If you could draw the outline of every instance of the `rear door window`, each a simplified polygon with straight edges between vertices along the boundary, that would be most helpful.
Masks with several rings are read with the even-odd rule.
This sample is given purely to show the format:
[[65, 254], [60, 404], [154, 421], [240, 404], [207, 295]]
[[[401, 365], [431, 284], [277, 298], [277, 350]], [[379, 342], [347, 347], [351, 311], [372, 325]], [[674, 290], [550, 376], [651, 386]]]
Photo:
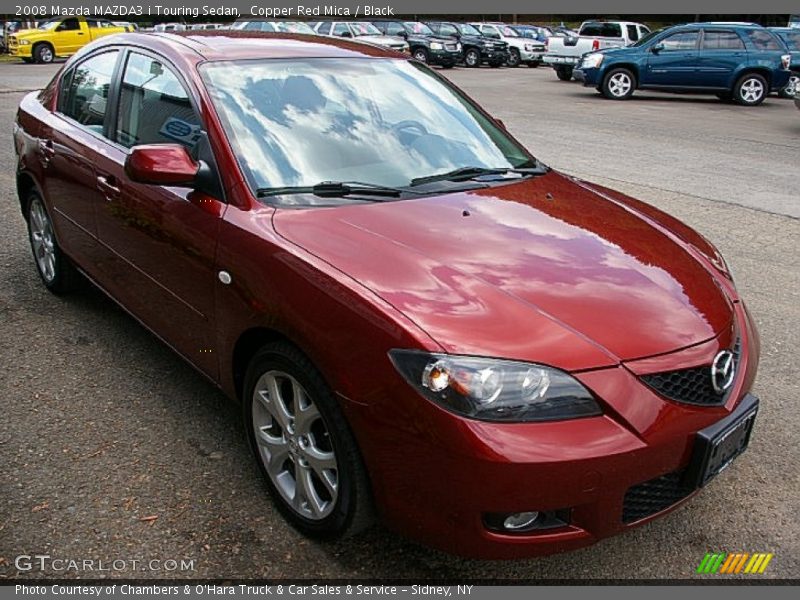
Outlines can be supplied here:
[[735, 31], [705, 31], [702, 46], [704, 50], [744, 50], [744, 43]]
[[777, 51], [782, 50], [781, 46], [777, 40], [769, 31], [765, 30], [750, 29], [744, 31], [745, 34], [755, 50]]
[[636, 26], [631, 24], [627, 24], [626, 28], [629, 40], [632, 41], [637, 41], [639, 38], [639, 34], [638, 30]]
[[67, 92], [62, 97], [63, 103], [59, 111], [94, 132], [102, 134], [107, 110], [107, 102], [113, 74], [120, 51], [114, 50], [90, 57], [77, 65], [71, 72]]

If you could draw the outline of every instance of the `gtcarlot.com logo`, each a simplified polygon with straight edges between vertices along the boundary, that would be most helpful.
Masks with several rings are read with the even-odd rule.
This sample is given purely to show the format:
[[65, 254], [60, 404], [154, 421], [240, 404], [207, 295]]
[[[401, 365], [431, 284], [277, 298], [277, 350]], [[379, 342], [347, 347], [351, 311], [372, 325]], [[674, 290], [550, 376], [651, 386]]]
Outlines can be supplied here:
[[49, 555], [20, 555], [15, 558], [14, 565], [19, 572], [26, 572], [34, 570], [46, 572], [124, 572], [165, 571], [170, 572], [195, 570], [195, 559], [176, 559], [85, 559], [55, 558]]
[[696, 572], [702, 574], [763, 574], [774, 555], [770, 553], [707, 553], [698, 566]]

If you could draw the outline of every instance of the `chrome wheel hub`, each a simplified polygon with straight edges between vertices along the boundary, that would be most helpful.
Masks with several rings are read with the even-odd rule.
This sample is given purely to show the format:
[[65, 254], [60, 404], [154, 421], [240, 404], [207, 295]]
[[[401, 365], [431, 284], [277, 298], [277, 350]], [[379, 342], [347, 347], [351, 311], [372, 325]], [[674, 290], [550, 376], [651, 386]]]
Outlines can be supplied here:
[[53, 281], [56, 273], [55, 264], [55, 245], [52, 227], [47, 214], [39, 198], [32, 200], [29, 217], [30, 221], [30, 234], [34, 256], [39, 270], [43, 278], [49, 283]]
[[764, 95], [764, 87], [760, 80], [756, 79], [748, 79], [741, 86], [740, 94], [742, 99], [747, 102], [754, 102], [759, 100]]
[[626, 73], [617, 73], [612, 76], [609, 81], [609, 90], [614, 97], [621, 97], [627, 94], [630, 90], [632, 86], [631, 78]]
[[253, 426], [260, 458], [271, 480], [283, 498], [295, 512], [308, 519], [321, 521], [331, 513], [338, 497], [338, 466], [328, 430], [314, 402], [296, 379], [281, 371], [270, 371], [263, 374], [256, 383], [252, 407]]

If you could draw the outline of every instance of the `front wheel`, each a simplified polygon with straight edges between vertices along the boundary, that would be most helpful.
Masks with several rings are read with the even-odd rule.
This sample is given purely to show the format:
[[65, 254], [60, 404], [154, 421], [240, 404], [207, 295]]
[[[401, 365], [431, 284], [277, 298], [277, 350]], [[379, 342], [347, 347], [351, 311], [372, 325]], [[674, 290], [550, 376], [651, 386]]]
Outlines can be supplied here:
[[767, 95], [768, 88], [766, 80], [764, 77], [756, 73], [751, 73], [743, 76], [739, 79], [734, 87], [733, 96], [734, 101], [739, 104], [745, 106], [755, 106], [761, 104]]
[[568, 66], [559, 66], [554, 69], [559, 80], [564, 81], [571, 81], [573, 73], [573, 68]]
[[332, 393], [319, 373], [305, 356], [293, 346], [283, 342], [268, 344], [258, 352], [249, 365], [245, 380], [245, 419], [249, 439], [274, 501], [281, 513], [301, 532], [317, 538], [334, 538], [356, 533], [371, 524], [372, 511], [368, 480], [355, 441]]
[[515, 48], [511, 48], [510, 51], [509, 56], [507, 60], [507, 66], [514, 68], [519, 66], [521, 62], [520, 52]]
[[52, 47], [46, 43], [40, 43], [33, 48], [33, 55], [36, 62], [42, 64], [47, 64], [52, 63], [55, 58], [55, 54]]
[[27, 220], [30, 243], [38, 273], [47, 289], [56, 295], [67, 293], [79, 287], [80, 276], [70, 261], [62, 252], [56, 240], [51, 220], [43, 200], [37, 192], [31, 192], [27, 199]]
[[481, 62], [480, 53], [477, 49], [472, 48], [467, 50], [464, 56], [464, 61], [466, 66], [471, 68], [475, 68], [479, 67]]
[[800, 86], [800, 74], [793, 72], [790, 77], [788, 84], [778, 92], [779, 97], [784, 98], [793, 98], [800, 92], [798, 89]]
[[428, 63], [428, 55], [427, 51], [423, 48], [418, 48], [413, 51], [413, 58], [423, 63]]
[[629, 98], [633, 95], [635, 88], [635, 77], [629, 70], [622, 68], [613, 69], [607, 73], [603, 80], [602, 89], [603, 95], [607, 98], [617, 100], [625, 100]]

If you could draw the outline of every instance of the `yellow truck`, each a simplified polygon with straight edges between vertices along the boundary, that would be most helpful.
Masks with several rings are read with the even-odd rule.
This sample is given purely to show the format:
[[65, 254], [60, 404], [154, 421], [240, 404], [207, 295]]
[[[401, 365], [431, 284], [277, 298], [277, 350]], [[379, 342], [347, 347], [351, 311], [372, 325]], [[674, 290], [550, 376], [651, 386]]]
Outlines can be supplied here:
[[52, 19], [43, 22], [35, 29], [19, 30], [9, 37], [8, 47], [10, 55], [19, 57], [26, 62], [50, 63], [57, 57], [65, 57], [73, 54], [90, 42], [100, 37], [112, 34], [125, 32], [129, 29], [125, 26], [118, 26], [107, 20], [98, 18], [86, 17], [65, 17]]

